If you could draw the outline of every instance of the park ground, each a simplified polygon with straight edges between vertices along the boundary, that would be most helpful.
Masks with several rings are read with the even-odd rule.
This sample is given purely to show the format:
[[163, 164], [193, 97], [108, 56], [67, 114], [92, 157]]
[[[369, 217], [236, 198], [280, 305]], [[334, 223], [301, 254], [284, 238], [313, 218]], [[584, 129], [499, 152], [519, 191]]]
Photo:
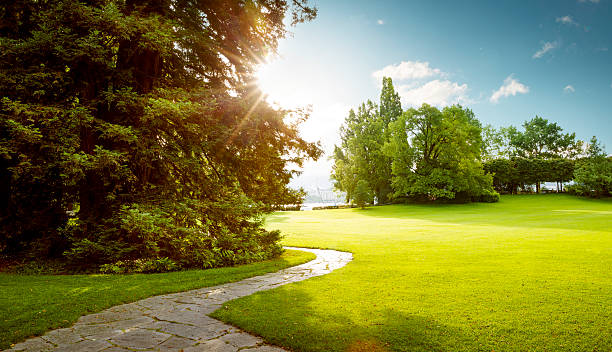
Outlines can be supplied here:
[[24, 275], [0, 273], [0, 350], [7, 348], [10, 344], [25, 340], [28, 337], [39, 335], [51, 329], [70, 326], [82, 315], [101, 311], [112, 306], [135, 301], [151, 296], [188, 290], [242, 280], [246, 278], [280, 270], [284, 268], [304, 263], [315, 258], [314, 254], [302, 251], [286, 251], [280, 258], [241, 266], [204, 270], [194, 270], [157, 274], [103, 275]]
[[499, 203], [454, 205], [399, 205], [352, 209], [276, 213], [267, 219], [267, 229], [282, 229], [285, 245], [330, 248], [349, 251], [354, 254], [353, 262], [331, 274], [232, 301], [212, 315], [264, 337], [267, 341], [299, 351], [612, 351], [612, 201], [583, 199], [569, 195], [543, 195], [504, 196]]

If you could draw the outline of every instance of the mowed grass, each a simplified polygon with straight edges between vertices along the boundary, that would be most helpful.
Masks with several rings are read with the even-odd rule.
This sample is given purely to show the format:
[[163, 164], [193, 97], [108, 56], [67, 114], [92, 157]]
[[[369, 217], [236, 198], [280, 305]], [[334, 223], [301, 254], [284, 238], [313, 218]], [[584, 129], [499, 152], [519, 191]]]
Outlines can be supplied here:
[[331, 274], [231, 301], [213, 315], [262, 336], [268, 341], [298, 351], [612, 351], [612, 200], [589, 200], [563, 195], [537, 196], [505, 196], [496, 204], [439, 205], [399, 205], [354, 209], [276, 213], [267, 220], [267, 228], [283, 230], [286, 245], [324, 247], [353, 251], [354, 261]]
[[313, 253], [289, 250], [276, 259], [241, 266], [204, 270], [195, 270], [158, 274], [106, 275], [30, 275], [0, 274], [0, 350], [7, 348], [13, 343], [21, 341], [28, 337], [42, 334], [51, 329], [70, 326], [82, 315], [102, 310], [115, 305], [131, 302], [151, 296], [217, 285], [267, 273], [307, 262], [315, 258]]

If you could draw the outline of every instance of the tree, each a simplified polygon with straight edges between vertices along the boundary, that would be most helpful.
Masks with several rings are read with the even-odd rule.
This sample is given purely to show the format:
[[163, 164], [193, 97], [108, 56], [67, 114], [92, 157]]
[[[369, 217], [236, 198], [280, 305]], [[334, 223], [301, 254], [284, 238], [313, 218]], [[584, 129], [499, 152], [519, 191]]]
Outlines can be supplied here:
[[336, 188], [347, 193], [347, 201], [352, 200], [358, 180], [363, 180], [374, 195], [379, 204], [389, 200], [389, 195], [392, 191], [391, 186], [391, 160], [383, 151], [383, 147], [390, 137], [389, 124], [397, 120], [402, 112], [399, 95], [395, 91], [390, 78], [383, 78], [383, 85], [379, 106], [369, 100], [358, 107], [357, 111], [351, 110], [341, 129], [341, 138], [342, 142], [340, 147], [336, 146], [334, 154], [334, 164], [332, 177], [335, 181]]
[[467, 200], [492, 193], [492, 177], [485, 174], [480, 160], [483, 146], [480, 124], [471, 110], [465, 109], [458, 105], [445, 108], [441, 111], [424, 103], [419, 109], [412, 108], [406, 111], [399, 120], [392, 124], [392, 139], [385, 149], [389, 156], [393, 158], [393, 185], [396, 196], [418, 196], [430, 199], [453, 199], [458, 195]]
[[484, 168], [486, 172], [493, 175], [493, 186], [498, 192], [505, 193], [517, 193], [519, 189], [528, 190], [531, 184], [541, 181], [557, 182], [557, 191], [562, 191], [562, 183], [572, 180], [574, 171], [574, 160], [559, 158], [549, 159], [512, 157], [510, 158], [502, 158], [490, 160], [484, 163]]
[[285, 36], [284, 16], [290, 13], [293, 24], [314, 18], [317, 10], [307, 6], [306, 0], [281, 1], [267, 0], [192, 1], [142, 0], [77, 2], [64, 0], [50, 2], [27, 0], [0, 4], [0, 13], [3, 19], [0, 31], [0, 179], [6, 181], [1, 199], [0, 230], [4, 236], [0, 249], [12, 253], [37, 246], [47, 254], [64, 253], [76, 263], [101, 263], [124, 259], [169, 257], [183, 266], [217, 266], [267, 257], [279, 253], [278, 234], [265, 232], [256, 218], [273, 204], [296, 201], [300, 194], [286, 187], [292, 174], [285, 166], [321, 154], [318, 147], [299, 138], [297, 124], [286, 124], [283, 119], [287, 111], [273, 109], [260, 100], [261, 93], [252, 85], [254, 65], [276, 48], [279, 39]]
[[[546, 119], [536, 116], [531, 121], [526, 121], [523, 125], [524, 130], [523, 133], [512, 126], [507, 129], [509, 140], [509, 145], [512, 149], [513, 155], [528, 158], [541, 158], [545, 159], [552, 158], [574, 157], [578, 152], [579, 146], [575, 139], [575, 133], [569, 134], [570, 133], [562, 134], [562, 128], [556, 123], [550, 122]], [[539, 194], [540, 184], [544, 180], [538, 179], [535, 180], [536, 190]]]
[[570, 191], [579, 195], [595, 197], [612, 196], [612, 160], [607, 158], [603, 147], [594, 135], [591, 140], [588, 147], [588, 157], [580, 163], [578, 168], [574, 171], [574, 178], [575, 184], [571, 186]]
[[556, 123], [551, 122], [536, 115], [531, 121], [526, 121], [523, 125], [524, 131], [522, 132], [511, 126], [507, 131], [509, 139], [509, 145], [514, 148], [514, 153], [518, 156], [532, 158], [570, 157], [576, 153], [576, 146], [575, 133], [570, 133], [562, 134], [562, 128]]
[[367, 203], [372, 203], [372, 195], [371, 191], [368, 186], [367, 182], [363, 180], [359, 180], [356, 184], [354, 192], [354, 196], [353, 198], [354, 204], [363, 209]]

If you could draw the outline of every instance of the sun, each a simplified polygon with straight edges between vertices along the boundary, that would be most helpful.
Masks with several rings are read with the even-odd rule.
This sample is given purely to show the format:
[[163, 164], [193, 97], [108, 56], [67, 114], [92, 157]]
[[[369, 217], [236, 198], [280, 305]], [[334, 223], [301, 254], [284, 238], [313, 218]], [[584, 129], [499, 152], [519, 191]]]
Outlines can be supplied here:
[[303, 107], [312, 104], [312, 87], [305, 86], [304, 81], [298, 80], [294, 71], [283, 62], [279, 60], [268, 63], [261, 64], [258, 68], [255, 74], [256, 84], [266, 97], [266, 101], [271, 105], [286, 109], [293, 109]]

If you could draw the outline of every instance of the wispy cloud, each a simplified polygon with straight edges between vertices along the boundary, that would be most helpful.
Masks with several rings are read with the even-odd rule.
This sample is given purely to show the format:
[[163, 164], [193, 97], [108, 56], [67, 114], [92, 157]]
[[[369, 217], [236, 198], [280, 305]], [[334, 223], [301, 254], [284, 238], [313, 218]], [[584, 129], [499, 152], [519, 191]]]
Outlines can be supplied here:
[[594, 3], [598, 3], [601, 1], [599, 0], [578, 0], [579, 3], [588, 3], [586, 2]]
[[446, 80], [440, 80], [436, 79], [421, 85], [398, 85], [398, 91], [403, 104], [410, 106], [419, 106], [425, 103], [435, 106], [441, 107], [460, 103], [464, 104], [472, 102], [469, 98], [468, 93], [468, 84], [460, 84]]
[[384, 20], [380, 19], [378, 19], [377, 22], [378, 25], [383, 25], [385, 24]]
[[565, 93], [571, 93], [575, 92], [575, 88], [571, 85], [566, 85], [568, 86], [565, 86], [563, 90], [564, 90]]
[[556, 22], [565, 25], [572, 25], [577, 26], [579, 25], [570, 15], [566, 15], [566, 16], [556, 18]]
[[521, 83], [513, 77], [512, 73], [511, 75], [507, 77], [502, 85], [498, 90], [494, 91], [489, 100], [493, 103], [498, 103], [500, 98], [507, 97], [511, 95], [514, 96], [518, 94], [525, 94], [529, 92], [529, 87]]
[[557, 41], [552, 41], [554, 42], [545, 42], [542, 46], [542, 48], [537, 51], [537, 52], [533, 54], [532, 58], [537, 59], [538, 59], [542, 57], [547, 53], [556, 48], [559, 46]]
[[389, 65], [372, 73], [372, 76], [379, 80], [383, 77], [389, 77], [395, 80], [418, 79], [441, 75], [444, 73], [439, 69], [430, 67], [429, 62], [411, 61], [403, 61], [396, 65]]

